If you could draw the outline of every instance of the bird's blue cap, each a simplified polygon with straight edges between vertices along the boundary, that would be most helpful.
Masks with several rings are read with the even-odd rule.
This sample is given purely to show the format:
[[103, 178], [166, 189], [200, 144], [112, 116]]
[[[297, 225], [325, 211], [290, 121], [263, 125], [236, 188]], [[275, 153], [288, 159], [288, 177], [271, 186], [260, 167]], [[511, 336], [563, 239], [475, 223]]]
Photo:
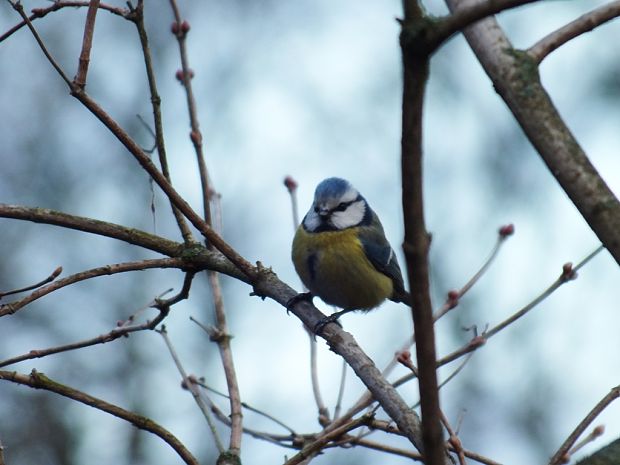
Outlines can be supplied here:
[[344, 179], [335, 177], [331, 177], [324, 180], [317, 185], [315, 192], [315, 199], [338, 198], [340, 197], [352, 187], [350, 183]]

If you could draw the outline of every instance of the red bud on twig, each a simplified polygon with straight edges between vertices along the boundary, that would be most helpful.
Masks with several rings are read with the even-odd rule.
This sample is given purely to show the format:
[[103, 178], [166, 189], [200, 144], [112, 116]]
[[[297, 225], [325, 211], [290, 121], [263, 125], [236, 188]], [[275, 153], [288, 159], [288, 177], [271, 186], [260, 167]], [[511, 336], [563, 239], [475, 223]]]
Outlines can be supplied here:
[[287, 175], [284, 180], [284, 184], [290, 193], [296, 190], [298, 186], [298, 184], [291, 175]]
[[500, 237], [504, 238], [510, 236], [514, 234], [515, 228], [513, 224], [512, 223], [510, 224], [504, 225], [500, 227], [499, 232]]

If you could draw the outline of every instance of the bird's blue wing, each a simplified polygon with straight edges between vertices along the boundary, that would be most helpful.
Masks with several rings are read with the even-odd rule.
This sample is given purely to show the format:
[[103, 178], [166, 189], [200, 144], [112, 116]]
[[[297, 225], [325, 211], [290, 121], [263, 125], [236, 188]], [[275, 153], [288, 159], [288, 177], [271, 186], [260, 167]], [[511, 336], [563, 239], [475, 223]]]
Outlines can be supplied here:
[[394, 252], [385, 238], [381, 235], [377, 235], [373, 234], [368, 236], [360, 233], [360, 240], [364, 251], [368, 259], [378, 271], [384, 274], [392, 279], [396, 293], [404, 290], [402, 274]]

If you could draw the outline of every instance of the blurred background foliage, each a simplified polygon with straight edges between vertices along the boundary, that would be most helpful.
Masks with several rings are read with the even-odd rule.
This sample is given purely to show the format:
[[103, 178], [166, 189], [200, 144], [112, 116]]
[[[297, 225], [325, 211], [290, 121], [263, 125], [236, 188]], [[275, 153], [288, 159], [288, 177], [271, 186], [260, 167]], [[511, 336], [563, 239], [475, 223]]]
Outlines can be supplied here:
[[[299, 288], [288, 254], [293, 231], [289, 200], [281, 180], [290, 173], [299, 181], [300, 210], [306, 211], [316, 182], [331, 175], [345, 176], [361, 190], [381, 218], [398, 255], [403, 234], [399, 175], [401, 72], [398, 42], [400, 2], [306, 1], [239, 1], [179, 2], [184, 18], [191, 22], [188, 45], [209, 170], [222, 200], [225, 238], [250, 261], [261, 260], [292, 285]], [[432, 264], [434, 302], [439, 306], [448, 290], [462, 285], [483, 261], [501, 224], [514, 222], [516, 230], [493, 267], [453, 313], [436, 325], [440, 356], [469, 340], [463, 326], [495, 324], [531, 300], [560, 274], [562, 263], [583, 258], [599, 242], [556, 184], [496, 94], [460, 35], [438, 52], [433, 61], [425, 115], [425, 180], [428, 226], [433, 235]], [[462, 373], [442, 390], [443, 409], [454, 424], [461, 417], [460, 432], [464, 446], [504, 463], [543, 463], [591, 407], [618, 382], [620, 343], [616, 263], [604, 252], [580, 272], [580, 276], [477, 353]], [[155, 215], [150, 210], [152, 191], [147, 176], [102, 125], [73, 99], [43, 57], [25, 27], [0, 45], [0, 202], [50, 208], [122, 224], [181, 240], [164, 197], [155, 190]], [[213, 463], [216, 454], [206, 425], [188, 393], [180, 388], [180, 379], [160, 336], [151, 331], [96, 347], [21, 363], [11, 368], [27, 374], [33, 367], [64, 383], [153, 418], [177, 435], [204, 463]], [[59, 397], [4, 382], [0, 384], [0, 437], [8, 464], [178, 464], [178, 458], [162, 442], [110, 416]], [[307, 337], [299, 322], [274, 303], [250, 297], [248, 286], [222, 278], [243, 400], [280, 418], [300, 433], [318, 430], [309, 380]], [[564, 117], [612, 189], [619, 190], [620, 68], [617, 21], [568, 43], [542, 63], [541, 77]], [[0, 359], [105, 333], [168, 288], [180, 289], [183, 274], [167, 269], [98, 278], [55, 292], [0, 322]], [[155, 257], [153, 253], [112, 240], [50, 226], [0, 219], [0, 290], [14, 289], [40, 280], [61, 264], [65, 275], [105, 264]], [[133, 25], [103, 11], [98, 14], [87, 90], [143, 147], [152, 147], [153, 139], [135, 115], [150, 119], [150, 103], [139, 45]], [[169, 159], [176, 188], [200, 211], [200, 193], [183, 90], [174, 77], [180, 63], [168, 5], [146, 3], [147, 24], [159, 82]], [[175, 307], [165, 324], [186, 368], [220, 390], [226, 390], [217, 349], [188, 316], [212, 323], [212, 306], [205, 277], [197, 278], [189, 300]], [[379, 366], [384, 366], [412, 330], [407, 311], [390, 303], [366, 315], [348, 315], [343, 322]], [[568, 2], [542, 2], [502, 14], [499, 19], [516, 46], [525, 47], [603, 1], [575, 0]], [[64, 9], [35, 22], [51, 53], [71, 76], [75, 73], [86, 9]], [[407, 460], [360, 449], [330, 451], [312, 463], [401, 464]], [[245, 463], [279, 463], [292, 452], [246, 436], [242, 456]], [[333, 405], [339, 381], [340, 361], [320, 343], [320, 373], [326, 399]], [[606, 443], [620, 436], [618, 406], [611, 406], [599, 420], [607, 426]], [[0, 30], [4, 31], [19, 21], [8, 2], [0, 2]], [[251, 428], [280, 432], [274, 423], [248, 412], [244, 420]], [[345, 407], [364, 391], [350, 375]], [[417, 401], [415, 384], [400, 389], [411, 405]], [[424, 2], [433, 14], [446, 13], [441, 1]], [[389, 437], [388, 442], [406, 447], [406, 442]], [[26, 9], [48, 3], [26, 1]], [[444, 379], [453, 367], [439, 371]]]

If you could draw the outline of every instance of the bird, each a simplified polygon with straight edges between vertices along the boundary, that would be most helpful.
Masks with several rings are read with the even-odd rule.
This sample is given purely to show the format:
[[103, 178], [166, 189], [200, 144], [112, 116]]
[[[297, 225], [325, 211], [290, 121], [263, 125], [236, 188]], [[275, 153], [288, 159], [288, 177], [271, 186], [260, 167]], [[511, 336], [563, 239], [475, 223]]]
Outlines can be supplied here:
[[320, 182], [316, 188], [312, 205], [297, 229], [292, 244], [292, 259], [296, 272], [309, 292], [299, 294], [290, 301], [291, 306], [296, 300], [318, 296], [326, 303], [343, 309], [319, 321], [313, 330], [317, 335], [327, 323], [337, 322], [340, 316], [354, 310], [368, 311], [377, 307], [387, 299], [410, 305], [411, 297], [404, 287], [402, 273], [395, 254], [386, 237], [379, 218], [359, 191], [346, 179], [331, 177]]

